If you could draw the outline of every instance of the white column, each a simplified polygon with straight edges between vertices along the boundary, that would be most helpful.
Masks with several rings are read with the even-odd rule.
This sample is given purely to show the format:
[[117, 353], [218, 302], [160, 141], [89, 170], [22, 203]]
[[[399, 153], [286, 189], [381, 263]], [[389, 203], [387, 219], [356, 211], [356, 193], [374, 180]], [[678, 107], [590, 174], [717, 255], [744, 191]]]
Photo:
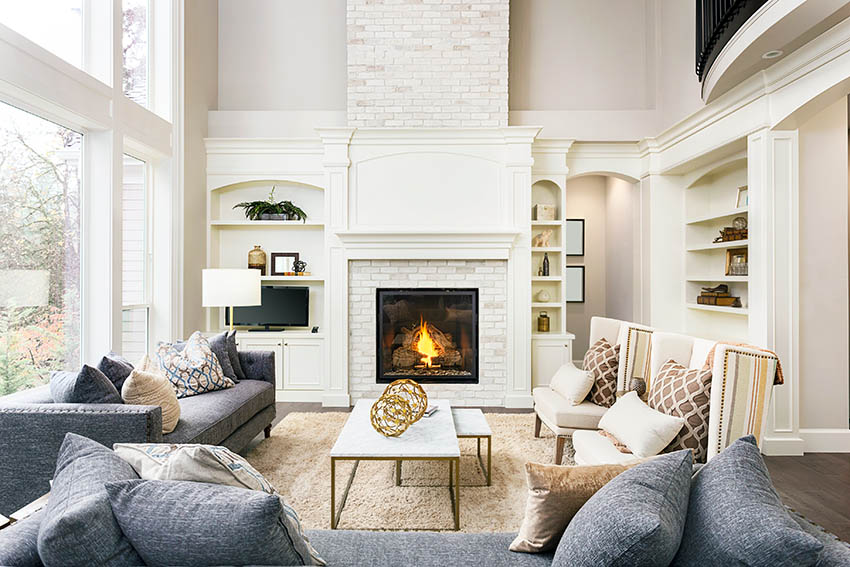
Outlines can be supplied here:
[[799, 435], [798, 284], [798, 193], [799, 178], [798, 132], [762, 130], [748, 136], [749, 239], [749, 333], [751, 342], [774, 350], [781, 359], [786, 384], [774, 387], [763, 446], [765, 454], [784, 455], [803, 455], [803, 442]]
[[326, 272], [325, 290], [326, 351], [330, 358], [325, 370], [322, 400], [323, 406], [345, 407], [350, 406], [348, 364], [348, 262], [343, 245], [336, 234], [348, 228], [349, 157], [348, 153], [350, 139], [354, 132], [354, 128], [322, 128], [317, 130], [324, 144], [323, 165], [326, 173], [325, 196], [326, 223], [325, 230], [326, 257], [328, 264]]

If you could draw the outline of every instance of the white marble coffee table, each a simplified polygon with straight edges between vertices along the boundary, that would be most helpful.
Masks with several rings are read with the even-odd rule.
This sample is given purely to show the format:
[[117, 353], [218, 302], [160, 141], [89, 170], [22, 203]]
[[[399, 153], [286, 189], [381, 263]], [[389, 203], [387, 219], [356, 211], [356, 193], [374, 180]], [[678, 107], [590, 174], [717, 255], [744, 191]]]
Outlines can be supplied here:
[[[428, 404], [438, 406], [439, 410], [430, 417], [421, 419], [412, 425], [400, 437], [385, 437], [373, 428], [370, 421], [370, 409], [375, 400], [362, 399], [357, 402], [330, 453], [331, 461], [331, 529], [336, 529], [360, 460], [387, 460], [396, 462], [396, 485], [400, 482], [401, 462], [405, 460], [430, 460], [447, 461], [449, 465], [449, 491], [454, 519], [454, 530], [460, 530], [459, 482], [454, 479], [459, 479], [460, 452], [450, 404], [447, 400], [430, 400]], [[352, 459], [355, 463], [340, 500], [339, 510], [336, 509], [336, 461]]]
[[[486, 482], [487, 486], [491, 486], [492, 482], [492, 431], [481, 409], [467, 408], [453, 408], [452, 413], [457, 436], [459, 438], [475, 438], [477, 442], [477, 457], [482, 470], [486, 476]], [[487, 439], [487, 465], [485, 466], [481, 453], [481, 443], [482, 439]]]

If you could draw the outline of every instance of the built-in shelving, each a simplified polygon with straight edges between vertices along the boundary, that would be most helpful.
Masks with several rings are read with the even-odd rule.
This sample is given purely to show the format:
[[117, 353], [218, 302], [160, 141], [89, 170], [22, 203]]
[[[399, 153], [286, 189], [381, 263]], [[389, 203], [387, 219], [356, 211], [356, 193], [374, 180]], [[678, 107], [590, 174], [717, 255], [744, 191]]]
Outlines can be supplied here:
[[745, 283], [749, 281], [749, 276], [728, 276], [724, 275], [714, 276], [707, 275], [704, 277], [689, 276], [685, 281], [692, 282], [704, 283], [719, 282], [723, 283], [730, 282], [741, 282]]
[[265, 276], [261, 276], [261, 281], [270, 283], [279, 282], [324, 283], [325, 279], [321, 277], [313, 276], [271, 276], [267, 275]]
[[550, 246], [548, 247], [532, 247], [532, 251], [534, 252], [545, 253], [543, 252], [550, 253], [548, 252], [555, 253], [562, 252], [564, 247], [556, 247]]
[[[556, 337], [566, 333], [566, 323], [564, 267], [566, 263], [564, 248], [565, 191], [566, 175], [561, 175], [535, 177], [532, 184], [531, 207], [538, 204], [550, 205], [556, 208], [555, 220], [543, 220], [531, 219], [532, 238], [546, 231], [551, 231], [549, 246], [541, 247], [532, 246], [531, 301], [530, 323], [534, 337]], [[542, 311], [549, 311], [550, 331], [546, 333], [537, 333], [538, 317]], [[550, 270], [549, 276], [538, 275], [542, 262], [544, 253], [548, 254]], [[542, 291], [549, 295], [544, 302], [538, 299]]]
[[748, 207], [740, 207], [727, 212], [716, 214], [711, 214], [695, 217], [685, 222], [689, 225], [711, 222], [746, 215], [748, 212]]
[[258, 220], [260, 221], [244, 220], [211, 220], [209, 226], [219, 228], [271, 228], [284, 229], [288, 228], [305, 229], [315, 229], [324, 227], [324, 223], [314, 222], [290, 221]]
[[697, 310], [720, 313], [724, 313], [738, 315], [748, 315], [748, 309], [742, 307], [738, 308], [734, 307], [722, 306], [707, 305], [692, 303], [688, 303], [687, 306], [690, 309]]
[[690, 246], [686, 249], [690, 252], [694, 252], [716, 250], [722, 250], [731, 248], [746, 247], [749, 243], [747, 239], [743, 239], [745, 240], [730, 241], [714, 243], [710, 243], [702, 245]]
[[563, 221], [557, 220], [545, 221], [541, 221], [534, 220], [530, 223], [534, 227], [559, 227], [563, 225]]
[[553, 276], [532, 276], [532, 282], [559, 282], [563, 279], [559, 276]]
[[557, 302], [532, 302], [532, 308], [551, 309], [556, 309], [561, 308], [564, 304]]

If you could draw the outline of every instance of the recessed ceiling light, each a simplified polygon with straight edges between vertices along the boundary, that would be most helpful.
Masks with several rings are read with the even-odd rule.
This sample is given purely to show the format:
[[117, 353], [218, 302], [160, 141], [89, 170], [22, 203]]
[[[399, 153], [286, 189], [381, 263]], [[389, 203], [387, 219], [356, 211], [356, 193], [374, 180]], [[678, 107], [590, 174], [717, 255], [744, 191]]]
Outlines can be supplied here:
[[762, 55], [762, 59], [768, 60], [770, 59], [774, 59], [782, 56], [785, 53], [781, 50], [771, 50], [766, 52]]

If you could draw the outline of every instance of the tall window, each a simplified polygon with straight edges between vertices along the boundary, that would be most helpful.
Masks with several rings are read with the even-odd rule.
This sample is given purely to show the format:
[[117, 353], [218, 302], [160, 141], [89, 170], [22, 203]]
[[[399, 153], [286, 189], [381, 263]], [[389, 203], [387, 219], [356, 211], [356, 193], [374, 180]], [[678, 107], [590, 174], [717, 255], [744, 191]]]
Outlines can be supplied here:
[[0, 23], [12, 29], [32, 41], [77, 67], [82, 67], [82, 47], [83, 43], [82, 26], [82, 0], [2, 0], [0, 4]]
[[50, 370], [79, 368], [80, 359], [80, 237], [81, 233], [80, 172], [82, 135], [5, 104], [0, 103], [0, 396], [46, 382]]
[[147, 183], [146, 166], [145, 162], [125, 154], [123, 164], [122, 222], [122, 265], [122, 355], [134, 362], [147, 352], [149, 320], [149, 247]]
[[147, 107], [148, 103], [148, 0], [123, 0], [123, 32], [122, 36], [123, 58], [123, 91], [126, 96], [141, 105]]

